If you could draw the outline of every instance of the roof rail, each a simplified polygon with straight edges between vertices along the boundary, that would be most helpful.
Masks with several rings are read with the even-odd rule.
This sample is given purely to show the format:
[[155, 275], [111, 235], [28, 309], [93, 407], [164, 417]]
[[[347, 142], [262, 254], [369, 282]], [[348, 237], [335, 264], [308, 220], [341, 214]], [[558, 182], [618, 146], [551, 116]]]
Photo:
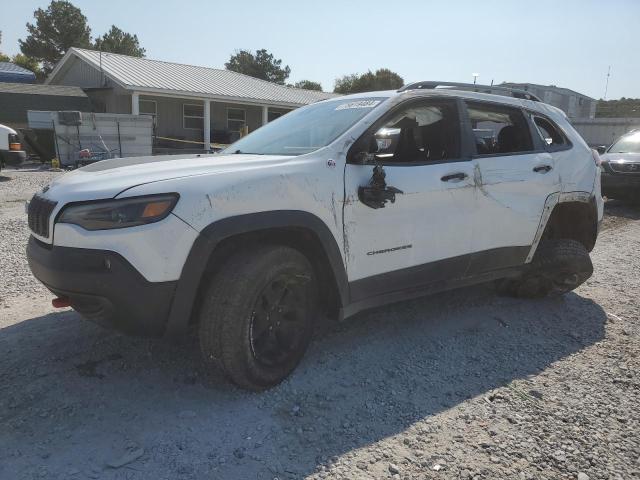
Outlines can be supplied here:
[[430, 81], [422, 81], [409, 84], [399, 89], [398, 92], [420, 89], [435, 89], [439, 87], [451, 87], [462, 90], [468, 90], [481, 93], [498, 94], [498, 95], [511, 96], [515, 98], [524, 99], [541, 102], [540, 98], [533, 94], [524, 90], [508, 87], [489, 85], [484, 85], [452, 82]]

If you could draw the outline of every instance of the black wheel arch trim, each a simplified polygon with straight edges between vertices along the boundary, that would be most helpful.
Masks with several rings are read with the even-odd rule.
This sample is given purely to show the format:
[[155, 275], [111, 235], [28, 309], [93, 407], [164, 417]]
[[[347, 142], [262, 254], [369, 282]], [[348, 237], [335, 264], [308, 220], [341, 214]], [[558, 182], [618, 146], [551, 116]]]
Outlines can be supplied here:
[[228, 217], [214, 222], [203, 229], [194, 242], [183, 267], [167, 322], [166, 335], [183, 333], [188, 327], [202, 279], [205, 273], [210, 256], [222, 241], [234, 236], [280, 228], [296, 228], [305, 229], [315, 234], [324, 250], [336, 283], [341, 307], [348, 302], [348, 284], [346, 271], [341, 253], [335, 238], [325, 223], [317, 216], [308, 212], [296, 210], [275, 210]]

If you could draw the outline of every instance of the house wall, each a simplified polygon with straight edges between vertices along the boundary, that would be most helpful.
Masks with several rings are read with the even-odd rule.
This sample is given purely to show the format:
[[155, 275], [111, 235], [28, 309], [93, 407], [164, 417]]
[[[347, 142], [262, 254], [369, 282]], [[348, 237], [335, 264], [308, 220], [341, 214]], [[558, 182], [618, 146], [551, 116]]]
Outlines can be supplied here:
[[[203, 101], [198, 99], [186, 99], [141, 95], [139, 100], [151, 100], [156, 102], [156, 135], [184, 140], [203, 141], [203, 131], [199, 129], [184, 128], [183, 105], [203, 105]], [[211, 102], [210, 112], [211, 122], [212, 142], [218, 142], [225, 143], [229, 140], [233, 141], [238, 137], [237, 133], [229, 132], [231, 138], [227, 141], [225, 132], [229, 131], [227, 120], [227, 110], [231, 108], [245, 110], [245, 120], [250, 132], [262, 126], [262, 107], [238, 104], [217, 102]], [[130, 95], [128, 101], [128, 109], [126, 113], [130, 112]]]
[[85, 62], [84, 62], [75, 57], [69, 62], [64, 70], [58, 73], [52, 83], [58, 85], [69, 85], [78, 86], [82, 88], [93, 88], [109, 86], [108, 80], [97, 70]]
[[[199, 99], [177, 98], [146, 95], [140, 95], [139, 100], [150, 100], [156, 102], [155, 135], [182, 140], [203, 141], [203, 133], [202, 129], [185, 128], [183, 112], [184, 105], [203, 105], [203, 101]], [[229, 108], [245, 110], [245, 121], [249, 128], [249, 133], [262, 126], [262, 106], [257, 106], [240, 104], [217, 102], [212, 101], [210, 109], [212, 142], [226, 143], [235, 140], [239, 137], [238, 132], [229, 132], [227, 112]], [[118, 87], [87, 90], [96, 112], [107, 113], [131, 113], [131, 95], [125, 90]], [[291, 110], [273, 107], [272, 111], [284, 114]]]
[[126, 90], [116, 87], [108, 87], [110, 88], [92, 89], [88, 89], [85, 91], [91, 100], [95, 111], [99, 113], [122, 113], [131, 114], [131, 96]]
[[90, 100], [86, 97], [71, 97], [56, 95], [41, 95], [10, 93], [0, 93], [0, 123], [15, 128], [23, 128], [27, 127], [27, 110], [74, 110], [86, 112], [92, 111]]

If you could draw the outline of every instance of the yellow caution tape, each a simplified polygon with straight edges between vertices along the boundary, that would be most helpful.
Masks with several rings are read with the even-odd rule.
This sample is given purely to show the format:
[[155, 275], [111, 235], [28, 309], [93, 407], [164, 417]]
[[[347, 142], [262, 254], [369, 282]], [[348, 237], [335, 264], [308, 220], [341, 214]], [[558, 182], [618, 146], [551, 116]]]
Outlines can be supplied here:
[[[193, 144], [204, 145], [205, 142], [193, 141], [179, 139], [167, 137], [155, 136], [156, 139], [165, 140], [182, 143]], [[210, 145], [214, 148], [225, 148], [230, 144], [225, 144], [215, 143], [211, 142]]]

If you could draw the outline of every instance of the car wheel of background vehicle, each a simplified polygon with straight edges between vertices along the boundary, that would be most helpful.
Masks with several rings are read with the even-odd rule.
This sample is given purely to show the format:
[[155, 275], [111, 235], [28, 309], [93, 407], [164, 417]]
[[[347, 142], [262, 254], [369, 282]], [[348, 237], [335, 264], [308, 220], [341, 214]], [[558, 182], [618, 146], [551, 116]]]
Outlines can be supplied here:
[[498, 284], [498, 293], [524, 298], [539, 298], [549, 295], [560, 295], [570, 292], [586, 281], [593, 274], [593, 266], [588, 251], [579, 241], [564, 239], [558, 240], [548, 240], [540, 242], [533, 259], [526, 272], [518, 279], [505, 279]]
[[219, 366], [231, 381], [239, 386], [256, 391], [263, 390], [277, 385], [295, 369], [305, 352], [313, 335], [316, 311], [315, 279], [312, 268], [305, 256], [293, 248], [279, 246], [266, 246], [251, 252], [241, 252], [232, 257], [214, 277], [207, 288], [200, 315], [199, 335], [202, 354], [206, 360]]

